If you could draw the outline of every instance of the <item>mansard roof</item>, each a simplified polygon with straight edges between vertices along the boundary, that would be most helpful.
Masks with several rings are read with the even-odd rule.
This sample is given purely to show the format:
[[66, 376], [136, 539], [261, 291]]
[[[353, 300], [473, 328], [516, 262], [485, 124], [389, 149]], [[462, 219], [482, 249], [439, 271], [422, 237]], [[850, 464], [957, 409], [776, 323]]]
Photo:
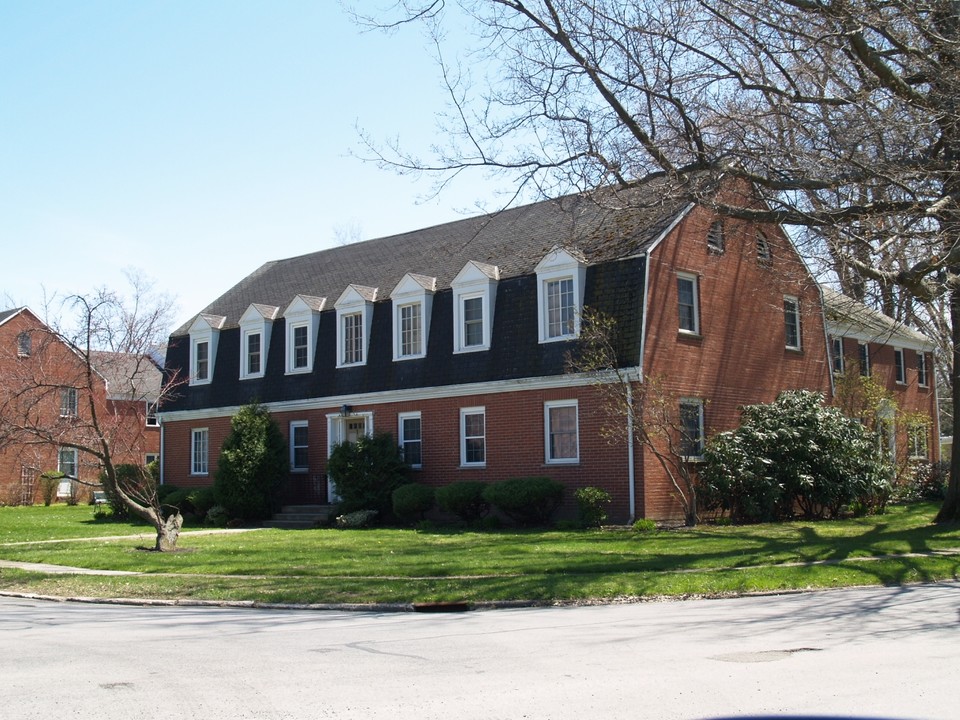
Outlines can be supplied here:
[[[436, 291], [449, 289], [453, 280], [469, 261], [498, 268], [500, 280], [531, 274], [545, 255], [560, 246], [584, 258], [588, 266], [644, 252], [688, 208], [690, 193], [671, 192], [666, 177], [653, 177], [625, 190], [610, 189], [539, 202], [419, 230], [338, 247], [266, 263], [204, 309], [203, 313], [226, 317], [223, 328], [236, 327], [241, 315], [253, 302], [285, 307], [298, 295], [338, 298], [350, 284], [383, 289], [395, 288], [407, 272], [436, 278]], [[175, 331], [174, 335], [187, 334], [190, 322]]]
[[835, 335], [853, 337], [860, 340], [895, 346], [903, 346], [919, 350], [932, 351], [935, 347], [932, 341], [920, 332], [846, 295], [825, 286], [822, 288], [828, 332]]

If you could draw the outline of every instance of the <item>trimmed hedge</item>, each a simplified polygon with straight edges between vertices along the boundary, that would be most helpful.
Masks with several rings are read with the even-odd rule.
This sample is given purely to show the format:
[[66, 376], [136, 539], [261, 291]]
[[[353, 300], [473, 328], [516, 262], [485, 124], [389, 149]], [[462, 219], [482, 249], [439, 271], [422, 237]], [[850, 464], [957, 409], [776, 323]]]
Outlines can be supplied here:
[[392, 492], [392, 505], [395, 516], [402, 522], [411, 523], [422, 520], [425, 514], [433, 508], [435, 501], [435, 492], [433, 488], [419, 483], [411, 483], [400, 486]]
[[548, 477], [537, 476], [531, 477], [514, 478], [489, 484], [483, 492], [483, 497], [505, 515], [520, 526], [527, 527], [549, 525], [553, 515], [562, 503], [563, 487], [560, 483]]
[[480, 481], [458, 481], [442, 487], [436, 490], [436, 500], [440, 509], [453, 514], [467, 523], [475, 523], [486, 517], [490, 511], [490, 504], [484, 497], [484, 491], [488, 484]]

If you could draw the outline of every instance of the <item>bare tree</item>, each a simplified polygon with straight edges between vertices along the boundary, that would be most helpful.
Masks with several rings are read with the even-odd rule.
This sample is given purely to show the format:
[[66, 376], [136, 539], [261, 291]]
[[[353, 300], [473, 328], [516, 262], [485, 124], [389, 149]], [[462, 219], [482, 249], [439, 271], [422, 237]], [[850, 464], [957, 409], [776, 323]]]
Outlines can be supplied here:
[[[673, 180], [676, 193], [693, 193], [696, 185], [685, 181], [691, 173], [713, 172], [746, 180], [766, 205], [726, 198], [716, 210], [736, 217], [795, 226], [795, 237], [843, 289], [911, 323], [926, 315], [927, 329], [949, 330], [950, 378], [953, 408], [960, 407], [960, 356], [960, 14], [959, 0], [482, 0], [400, 0], [390, 15], [365, 20], [382, 28], [414, 21], [426, 28], [442, 68], [452, 111], [443, 120], [445, 144], [432, 149], [429, 162], [397, 147], [370, 146], [379, 161], [404, 171], [435, 171], [442, 181], [476, 166], [506, 173], [517, 185], [548, 196], [612, 184], [627, 186], [653, 172]], [[478, 31], [479, 41], [467, 63], [445, 57], [444, 27], [465, 20]], [[960, 519], [960, 453], [954, 453], [948, 496], [937, 519]], [[953, 412], [953, 434], [960, 437], [960, 413]]]
[[585, 308], [581, 317], [581, 329], [576, 349], [567, 354], [566, 367], [568, 372], [583, 373], [591, 377], [595, 388], [600, 397], [599, 409], [608, 419], [601, 427], [601, 435], [613, 444], [634, 443], [653, 456], [671, 483], [675, 496], [683, 510], [685, 525], [694, 526], [698, 520], [697, 492], [691, 456], [701, 455], [703, 438], [698, 433], [692, 437], [681, 413], [680, 398], [668, 390], [662, 377], [640, 377], [636, 368], [623, 368], [619, 360], [616, 322], [611, 317], [590, 308]]
[[[156, 550], [174, 550], [183, 520], [177, 509], [167, 514], [157, 499], [155, 483], [142, 471], [131, 476], [117, 473], [123, 458], [139, 455], [146, 418], [131, 422], [129, 407], [142, 408], [145, 414], [148, 403], [158, 404], [175, 392], [181, 381], [170, 377], [160, 390], [145, 387], [143, 380], [149, 370], [157, 374], [157, 360], [171, 323], [171, 300], [152, 293], [151, 286], [140, 277], [130, 276], [132, 291], [129, 298], [104, 288], [89, 295], [72, 295], [63, 299], [59, 308], [64, 315], [59, 321], [48, 320], [30, 331], [30, 354], [3, 365], [10, 370], [0, 391], [0, 444], [26, 449], [46, 446], [76, 450], [82, 462], [100, 468], [105, 491], [116, 498], [134, 514], [150, 523], [156, 529]], [[123, 362], [123, 372], [106, 372], [108, 363]], [[116, 386], [107, 388], [106, 374]], [[63, 410], [64, 397], [68, 399], [69, 409]], [[1, 352], [18, 352], [6, 347]]]

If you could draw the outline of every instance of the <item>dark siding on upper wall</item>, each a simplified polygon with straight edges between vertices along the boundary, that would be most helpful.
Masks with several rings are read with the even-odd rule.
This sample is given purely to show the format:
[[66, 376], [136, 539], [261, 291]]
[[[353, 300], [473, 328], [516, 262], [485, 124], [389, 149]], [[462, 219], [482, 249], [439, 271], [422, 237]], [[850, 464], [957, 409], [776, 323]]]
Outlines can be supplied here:
[[[281, 317], [273, 325], [265, 376], [261, 379], [239, 380], [240, 328], [221, 330], [212, 382], [208, 385], [179, 388], [178, 397], [164, 405], [163, 411], [179, 411], [241, 405], [255, 400], [264, 403], [430, 387], [563, 375], [566, 354], [576, 346], [575, 341], [538, 343], [536, 275], [503, 279], [497, 285], [491, 346], [488, 351], [453, 353], [452, 290], [439, 291], [434, 296], [426, 358], [394, 361], [392, 353], [392, 301], [374, 302], [367, 362], [364, 366], [336, 368], [336, 310], [330, 309], [321, 313], [313, 373], [306, 375], [285, 375], [285, 321]], [[617, 318], [622, 365], [636, 365], [639, 357], [644, 270], [642, 257], [589, 267], [586, 274], [585, 304]], [[167, 368], [189, 368], [189, 339], [181, 336], [168, 349]]]

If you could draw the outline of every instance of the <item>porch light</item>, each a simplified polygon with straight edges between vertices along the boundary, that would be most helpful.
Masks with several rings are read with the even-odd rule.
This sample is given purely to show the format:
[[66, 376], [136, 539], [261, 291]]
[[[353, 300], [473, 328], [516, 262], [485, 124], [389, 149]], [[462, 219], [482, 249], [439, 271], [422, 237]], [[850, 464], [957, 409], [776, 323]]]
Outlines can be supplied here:
[[340, 413], [341, 417], [347, 417], [350, 415], [352, 408], [350, 405], [345, 404], [340, 406]]

